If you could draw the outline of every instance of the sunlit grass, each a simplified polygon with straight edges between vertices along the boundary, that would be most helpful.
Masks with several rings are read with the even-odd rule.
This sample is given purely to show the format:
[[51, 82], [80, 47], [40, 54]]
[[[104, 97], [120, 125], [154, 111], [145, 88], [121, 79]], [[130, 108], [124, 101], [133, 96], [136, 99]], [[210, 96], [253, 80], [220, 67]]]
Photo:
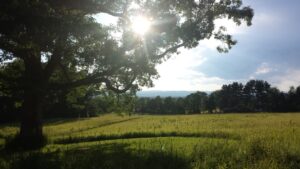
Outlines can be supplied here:
[[[38, 151], [7, 154], [3, 151], [0, 155], [0, 168], [26, 168], [30, 168], [32, 163], [38, 166], [48, 165], [45, 168], [157, 168], [245, 168], [251, 169], [258, 168], [278, 168], [296, 169], [300, 167], [300, 113], [270, 114], [232, 114], [198, 115], [155, 116], [147, 115], [143, 116], [135, 115], [131, 116], [110, 114], [88, 119], [79, 119], [63, 121], [54, 121], [46, 123], [44, 130], [50, 141], [49, 145]], [[17, 126], [7, 126], [0, 126], [0, 147], [3, 147], [5, 138], [11, 137], [18, 132]]]

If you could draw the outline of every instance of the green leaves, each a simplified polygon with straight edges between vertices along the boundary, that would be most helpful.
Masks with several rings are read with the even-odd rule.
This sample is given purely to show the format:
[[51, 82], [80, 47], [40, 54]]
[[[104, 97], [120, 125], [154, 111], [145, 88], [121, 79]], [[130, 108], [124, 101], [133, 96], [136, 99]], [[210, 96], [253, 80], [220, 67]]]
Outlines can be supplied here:
[[[73, 85], [87, 83], [105, 83], [115, 87], [113, 89], [125, 88], [129, 86], [152, 86], [152, 80], [158, 76], [154, 66], [169, 58], [180, 47], [193, 48], [197, 46], [200, 40], [214, 38], [222, 42], [223, 46], [216, 48], [220, 52], [227, 52], [232, 46], [236, 44], [231, 35], [226, 34], [225, 29], [221, 28], [218, 32], [213, 21], [222, 18], [232, 19], [238, 26], [244, 21], [250, 26], [254, 11], [249, 7], [242, 7], [242, 0], [223, 0], [219, 1], [211, 0], [152, 0], [148, 1], [130, 0], [79, 0], [55, 1], [51, 0], [39, 1], [1, 0], [0, 16], [0, 36], [1, 62], [10, 58], [17, 58], [26, 59], [32, 54], [39, 58], [34, 63], [41, 59], [44, 53], [48, 54], [47, 60], [40, 61], [41, 67], [48, 68], [44, 73], [51, 76], [45, 80], [52, 84], [54, 77], [60, 74], [64, 77], [70, 76], [69, 80], [61, 80], [59, 84], [72, 83]], [[132, 17], [142, 15], [151, 21], [151, 28], [142, 36], [136, 34], [130, 26]], [[107, 26], [97, 23], [92, 15], [102, 13], [116, 17], [119, 21], [115, 25]], [[28, 61], [26, 68], [32, 68], [33, 61]], [[136, 7], [131, 7], [134, 2]], [[47, 66], [50, 62], [52, 66]]]

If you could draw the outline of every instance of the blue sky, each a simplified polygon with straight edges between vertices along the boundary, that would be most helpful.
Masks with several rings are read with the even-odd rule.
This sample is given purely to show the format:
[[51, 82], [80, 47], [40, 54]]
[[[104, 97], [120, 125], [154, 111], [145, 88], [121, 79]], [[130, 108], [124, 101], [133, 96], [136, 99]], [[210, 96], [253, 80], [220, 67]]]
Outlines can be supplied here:
[[251, 79], [259, 79], [266, 80], [276, 87], [282, 90], [287, 91], [291, 85], [300, 86], [300, 35], [298, 31], [300, 30], [300, 1], [296, 0], [282, 1], [284, 0], [245, 0], [244, 5], [250, 6], [254, 9], [255, 13], [252, 26], [248, 27], [244, 26], [238, 27], [229, 22], [223, 22], [223, 25], [228, 26], [229, 31], [239, 43], [227, 54], [220, 54], [215, 50], [216, 42], [211, 41], [204, 41], [196, 48], [189, 51], [183, 50], [180, 55], [176, 56], [159, 66], [158, 69], [161, 75], [160, 79], [155, 81], [156, 86], [149, 90], [199, 90], [210, 91], [220, 89], [223, 84], [227, 84], [235, 81], [244, 83]]
[[[190, 50], [180, 49], [181, 53], [172, 57], [167, 61], [157, 67], [160, 74], [160, 78], [154, 81], [155, 87], [146, 90], [177, 90], [194, 91], [196, 90], [209, 91], [220, 89], [223, 84], [231, 83], [235, 81], [244, 83], [251, 79], [260, 79], [268, 81], [274, 86], [282, 90], [287, 91], [291, 85], [300, 86], [300, 66], [298, 66], [300, 62], [300, 35], [298, 31], [300, 30], [300, 0], [243, 0], [244, 5], [253, 7], [255, 14], [252, 27], [248, 27], [244, 25], [237, 27], [232, 22], [224, 21], [217, 21], [217, 25], [227, 26], [229, 33], [233, 35], [234, 39], [238, 40], [238, 44], [227, 54], [219, 54], [215, 48], [219, 42], [212, 40], [207, 40], [201, 41], [198, 47]], [[102, 19], [106, 16], [102, 16], [101, 21], [107, 21], [111, 22], [112, 18]]]

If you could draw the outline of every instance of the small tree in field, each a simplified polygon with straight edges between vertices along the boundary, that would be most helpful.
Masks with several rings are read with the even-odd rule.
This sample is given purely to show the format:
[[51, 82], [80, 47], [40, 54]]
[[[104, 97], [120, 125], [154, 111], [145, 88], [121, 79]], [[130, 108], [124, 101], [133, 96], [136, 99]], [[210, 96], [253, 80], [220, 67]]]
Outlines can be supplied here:
[[[250, 26], [254, 11], [249, 7], [242, 7], [241, 0], [132, 0], [6, 0], [0, 0], [0, 61], [4, 70], [6, 61], [18, 61], [23, 65], [24, 69], [20, 76], [21, 82], [13, 91], [23, 93], [22, 116], [20, 131], [20, 138], [26, 142], [40, 139], [43, 133], [40, 117], [42, 113], [43, 102], [47, 99], [48, 94], [54, 91], [61, 90], [87, 85], [96, 84], [118, 93], [124, 92], [130, 89], [136, 89], [140, 86], [152, 86], [152, 79], [157, 77], [155, 66], [176, 52], [179, 47], [195, 48], [202, 39], [214, 38], [223, 42], [223, 46], [217, 48], [221, 52], [226, 52], [237, 42], [224, 32], [225, 28], [215, 28], [214, 21], [221, 18], [231, 19], [239, 25], [243, 20]], [[92, 16], [99, 13], [106, 14], [118, 18], [118, 25], [106, 26], [97, 22]], [[1, 81], [12, 81], [11, 74], [1, 74]]]

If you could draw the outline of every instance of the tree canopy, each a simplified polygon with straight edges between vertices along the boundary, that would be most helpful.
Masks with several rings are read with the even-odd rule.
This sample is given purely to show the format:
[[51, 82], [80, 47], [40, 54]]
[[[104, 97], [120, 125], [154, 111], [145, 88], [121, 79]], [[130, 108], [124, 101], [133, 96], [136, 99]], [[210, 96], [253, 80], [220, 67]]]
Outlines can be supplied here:
[[[50, 0], [38, 1], [24, 0], [20, 1], [2, 0], [1, 4], [0, 35], [1, 62], [15, 58], [21, 59], [24, 63], [28, 77], [34, 73], [34, 77], [26, 78], [30, 87], [30, 81], [37, 83], [42, 80], [51, 82], [46, 86], [50, 89], [56, 89], [64, 87], [73, 87], [97, 83], [105, 83], [107, 88], [119, 92], [125, 91], [134, 85], [151, 85], [151, 79], [158, 75], [154, 66], [181, 47], [191, 48], [197, 46], [200, 40], [213, 37], [224, 42], [224, 47], [218, 47], [218, 51], [227, 51], [235, 42], [230, 35], [225, 34], [223, 26], [217, 32], [213, 21], [222, 18], [231, 19], [239, 25], [244, 19], [249, 26], [253, 15], [252, 9], [248, 7], [241, 7], [242, 3], [238, 0], [227, 0], [223, 1], [205, 0], [196, 1], [192, 0], [141, 1], [119, 0], [74, 0], [60, 1]], [[142, 37], [134, 33], [130, 26], [132, 17], [142, 15], [152, 19], [153, 24], [150, 31]], [[93, 15], [99, 13], [104, 13], [119, 18], [118, 26], [104, 26], [94, 20]], [[57, 69], [61, 69], [63, 78], [58, 82], [52, 77]], [[84, 75], [68, 81], [69, 74], [84, 72]], [[132, 3], [138, 4], [139, 8], [131, 8]], [[113, 31], [122, 34], [117, 37], [113, 35]]]
[[[244, 7], [241, 0], [152, 0], [146, 1], [136, 0], [13, 0], [0, 0], [0, 55], [1, 69], [5, 69], [7, 62], [16, 61], [23, 65], [18, 79], [22, 82], [15, 86], [7, 86], [14, 87], [13, 91], [23, 91], [23, 117], [20, 136], [30, 138], [42, 133], [39, 115], [42, 111], [42, 104], [49, 93], [79, 86], [97, 84], [101, 87], [120, 93], [124, 92], [130, 89], [136, 89], [140, 86], [152, 86], [152, 80], [158, 76], [155, 66], [175, 53], [179, 47], [190, 48], [196, 47], [200, 40], [214, 38], [223, 42], [223, 46], [216, 48], [221, 52], [227, 52], [236, 42], [231, 36], [227, 34], [224, 27], [216, 28], [214, 23], [215, 19], [232, 19], [238, 26], [244, 21], [250, 26], [254, 11], [249, 7]], [[142, 35], [135, 33], [131, 26], [133, 18], [141, 15], [151, 21], [151, 29]], [[105, 14], [118, 18], [118, 24], [107, 26], [96, 21], [94, 14]], [[1, 74], [1, 82], [15, 80], [12, 74]]]

